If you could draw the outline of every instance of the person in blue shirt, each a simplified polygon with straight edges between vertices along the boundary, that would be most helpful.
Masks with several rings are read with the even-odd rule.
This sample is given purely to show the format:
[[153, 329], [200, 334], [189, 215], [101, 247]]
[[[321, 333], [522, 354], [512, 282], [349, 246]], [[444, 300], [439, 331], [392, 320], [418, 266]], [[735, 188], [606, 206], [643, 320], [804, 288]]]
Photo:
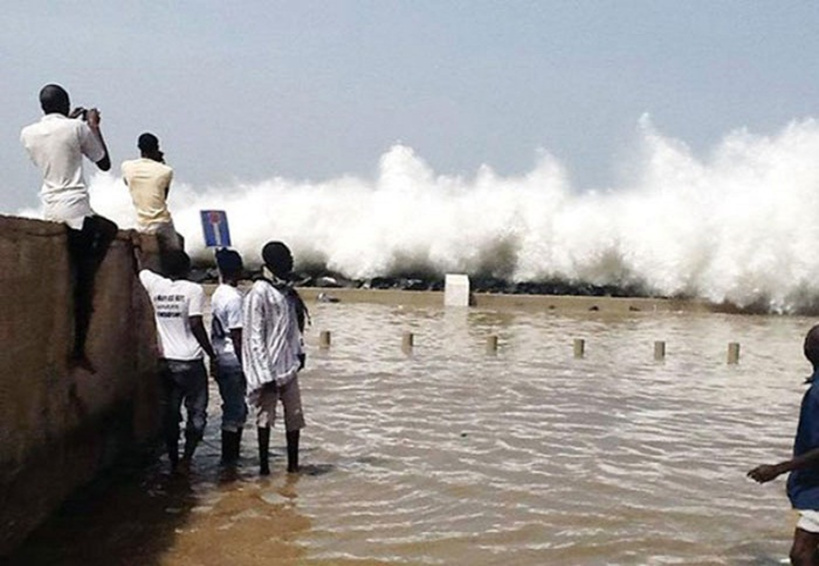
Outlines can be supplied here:
[[816, 384], [819, 379], [819, 325], [815, 325], [807, 333], [804, 343], [804, 354], [813, 366], [813, 373], [807, 380], [809, 387], [802, 400], [792, 458], [776, 464], [758, 466], [748, 472], [747, 476], [761, 484], [772, 480], [784, 473], [790, 473], [787, 483], [787, 493], [793, 508], [799, 512], [800, 517], [795, 530], [790, 555], [791, 563], [795, 565], [819, 565], [819, 389]]

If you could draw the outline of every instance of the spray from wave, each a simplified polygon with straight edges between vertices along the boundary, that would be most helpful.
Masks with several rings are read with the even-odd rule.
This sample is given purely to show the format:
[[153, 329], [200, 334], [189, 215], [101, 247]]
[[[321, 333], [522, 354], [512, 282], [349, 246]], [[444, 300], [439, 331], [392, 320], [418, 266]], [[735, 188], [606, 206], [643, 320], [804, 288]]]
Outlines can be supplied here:
[[[617, 187], [596, 191], [575, 191], [561, 163], [544, 152], [530, 173], [516, 177], [501, 177], [484, 165], [471, 178], [435, 174], [411, 148], [397, 144], [381, 157], [377, 179], [344, 177], [321, 182], [298, 182], [277, 177], [262, 183], [198, 190], [178, 182], [172, 187], [170, 205], [178, 230], [185, 235], [192, 255], [202, 260], [211, 257], [202, 244], [199, 209], [226, 209], [234, 245], [251, 265], [259, 261], [259, 248], [270, 239], [281, 239], [291, 246], [301, 267], [320, 268], [354, 279], [411, 274], [438, 275], [455, 272], [516, 282], [563, 281], [567, 283], [639, 288], [656, 296], [685, 296], [779, 312], [797, 312], [819, 306], [819, 123], [811, 119], [790, 124], [774, 136], [756, 136], [743, 130], [731, 133], [705, 158], [697, 158], [683, 143], [660, 135], [645, 116], [640, 123], [640, 150], [630, 166], [631, 178]], [[125, 186], [112, 175], [95, 175], [91, 185], [93, 208], [128, 228], [135, 220]]]

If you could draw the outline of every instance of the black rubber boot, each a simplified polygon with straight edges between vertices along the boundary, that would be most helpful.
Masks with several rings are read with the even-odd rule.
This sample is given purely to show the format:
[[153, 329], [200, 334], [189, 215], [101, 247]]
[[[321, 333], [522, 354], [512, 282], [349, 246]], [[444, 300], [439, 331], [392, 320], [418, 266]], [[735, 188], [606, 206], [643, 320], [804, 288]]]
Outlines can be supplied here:
[[184, 449], [183, 460], [188, 463], [192, 460], [193, 455], [199, 442], [201, 439], [201, 435], [195, 433], [191, 433], [186, 431], [185, 436], [185, 445]]
[[238, 462], [240, 458], [241, 454], [241, 440], [243, 428], [239, 428], [235, 434], [235, 442], [232, 446], [232, 456], [234, 462]]
[[172, 470], [176, 470], [179, 462], [179, 452], [178, 439], [166, 438], [166, 448], [168, 455], [170, 464]]
[[223, 429], [221, 432], [221, 456], [220, 461], [222, 464], [226, 464], [230, 462], [230, 450], [231, 432]]
[[221, 460], [222, 464], [231, 465], [236, 463], [239, 459], [240, 447], [241, 429], [238, 431], [228, 431], [222, 430]]
[[258, 433], [258, 437], [260, 466], [260, 475], [270, 475], [269, 460], [269, 451], [270, 429], [269, 427], [260, 428], [257, 429]]
[[287, 469], [288, 473], [299, 473], [299, 447], [300, 431], [298, 430], [286, 432], [288, 468]]

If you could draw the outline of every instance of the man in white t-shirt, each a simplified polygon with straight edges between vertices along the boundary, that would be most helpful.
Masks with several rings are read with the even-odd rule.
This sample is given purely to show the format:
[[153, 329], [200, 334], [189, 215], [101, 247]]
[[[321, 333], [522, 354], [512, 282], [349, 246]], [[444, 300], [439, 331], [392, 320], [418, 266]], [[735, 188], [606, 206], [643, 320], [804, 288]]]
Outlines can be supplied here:
[[238, 461], [240, 454], [241, 434], [247, 418], [247, 407], [245, 402], [246, 384], [241, 361], [243, 331], [242, 312], [243, 295], [237, 287], [243, 273], [243, 262], [238, 252], [226, 249], [218, 249], [215, 255], [220, 275], [220, 283], [211, 296], [211, 307], [212, 317], [211, 340], [217, 357], [218, 373], [217, 380], [222, 401], [222, 463], [233, 464]]
[[164, 162], [164, 153], [160, 149], [158, 137], [147, 131], [139, 136], [137, 144], [141, 155], [139, 159], [123, 161], [121, 168], [124, 183], [128, 186], [137, 215], [137, 231], [144, 233], [155, 234], [162, 252], [172, 249], [183, 249], [182, 237], [176, 233], [167, 204], [167, 200], [174, 170]]
[[179, 423], [181, 419], [181, 406], [184, 401], [187, 415], [183, 461], [189, 463], [205, 429], [208, 398], [207, 374], [203, 359], [203, 350], [211, 359], [211, 374], [216, 376], [215, 354], [204, 327], [203, 314], [205, 307], [205, 294], [202, 286], [187, 280], [190, 268], [190, 259], [183, 250], [170, 250], [165, 261], [168, 279], [146, 269], [140, 271], [139, 276], [150, 297], [153, 306], [160, 348], [164, 437], [171, 465], [174, 470], [179, 460]]
[[281, 242], [268, 242], [262, 250], [264, 265], [262, 278], [256, 280], [245, 298], [243, 310], [243, 324], [242, 361], [247, 383], [248, 403], [255, 408], [259, 442], [260, 474], [269, 475], [269, 448], [270, 428], [274, 422], [277, 402], [282, 401], [287, 449], [288, 473], [299, 472], [299, 449], [300, 431], [305, 425], [297, 373], [304, 367], [304, 355], [302, 345], [302, 333], [307, 312], [303, 302], [294, 288], [286, 282], [293, 269], [293, 258], [288, 247]]
[[117, 225], [91, 210], [87, 185], [83, 175], [82, 160], [84, 155], [104, 171], [110, 170], [110, 158], [100, 128], [100, 113], [96, 108], [86, 109], [78, 108], [70, 112], [70, 100], [67, 92], [59, 85], [49, 84], [42, 88], [39, 95], [41, 107], [45, 115], [39, 121], [24, 128], [21, 133], [21, 141], [32, 160], [42, 172], [43, 180], [41, 191], [45, 220], [66, 223], [71, 267], [75, 309], [75, 340], [71, 360], [89, 370], [94, 371], [85, 353], [85, 343], [92, 310], [93, 286], [96, 273], [117, 231]]

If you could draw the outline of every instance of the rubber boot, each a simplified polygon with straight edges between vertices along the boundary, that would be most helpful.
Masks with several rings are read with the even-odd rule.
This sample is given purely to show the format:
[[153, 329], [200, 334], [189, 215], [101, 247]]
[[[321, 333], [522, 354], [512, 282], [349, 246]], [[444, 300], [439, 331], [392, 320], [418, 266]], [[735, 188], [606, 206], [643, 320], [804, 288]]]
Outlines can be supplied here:
[[259, 454], [260, 464], [260, 475], [270, 475], [269, 460], [269, 451], [270, 429], [269, 427], [261, 427], [257, 429], [258, 433]]
[[176, 470], [179, 462], [179, 452], [178, 439], [174, 439], [166, 438], [166, 448], [172, 470]]
[[239, 460], [240, 444], [240, 431], [230, 431], [222, 430], [221, 460], [222, 464], [229, 465], [235, 464]]
[[223, 464], [228, 464], [230, 461], [230, 455], [231, 431], [227, 431], [223, 429], [221, 432], [221, 455], [220, 462]]
[[241, 440], [243, 428], [239, 428], [235, 434], [235, 442], [232, 446], [232, 456], [234, 462], [238, 462], [240, 458], [241, 454]]
[[298, 460], [300, 432], [298, 429], [294, 431], [290, 431], [286, 433], [288, 467], [287, 469], [288, 473], [299, 473], [299, 464]]
[[195, 433], [191, 433], [186, 431], [185, 436], [185, 444], [183, 458], [184, 461], [189, 463], [192, 459], [194, 453], [201, 437], [201, 436]]

